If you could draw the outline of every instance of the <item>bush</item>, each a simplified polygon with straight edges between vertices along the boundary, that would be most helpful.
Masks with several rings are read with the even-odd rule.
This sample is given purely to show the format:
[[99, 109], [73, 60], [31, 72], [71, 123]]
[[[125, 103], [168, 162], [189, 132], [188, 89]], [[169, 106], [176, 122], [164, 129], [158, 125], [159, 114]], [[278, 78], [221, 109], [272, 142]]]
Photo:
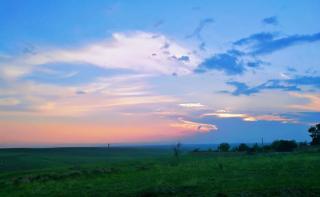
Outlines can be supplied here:
[[293, 140], [278, 140], [274, 141], [271, 145], [272, 149], [278, 152], [290, 152], [294, 150], [296, 147], [297, 149], [297, 143]]
[[222, 143], [218, 146], [218, 150], [221, 152], [228, 152], [230, 148], [230, 145], [227, 143]]
[[274, 151], [273, 150], [273, 149], [271, 145], [265, 145], [262, 147], [263, 151], [268, 152]]
[[299, 142], [299, 145], [298, 143], [299, 148], [307, 147], [308, 145], [308, 143], [306, 142]]
[[262, 150], [262, 148], [257, 144], [259, 143], [255, 143], [252, 148], [254, 151], [255, 152], [261, 152]]
[[242, 143], [241, 143], [238, 148], [239, 153], [240, 152], [244, 152], [248, 151], [249, 148], [246, 144]]
[[194, 150], [193, 148], [193, 152], [199, 152], [200, 151], [199, 148], [195, 148]]

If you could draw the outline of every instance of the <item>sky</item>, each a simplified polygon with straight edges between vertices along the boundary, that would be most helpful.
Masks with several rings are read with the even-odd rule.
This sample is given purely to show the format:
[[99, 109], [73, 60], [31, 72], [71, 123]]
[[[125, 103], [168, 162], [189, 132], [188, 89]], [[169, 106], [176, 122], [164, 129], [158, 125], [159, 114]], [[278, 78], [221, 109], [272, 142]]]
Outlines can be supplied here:
[[262, 137], [266, 143], [279, 139], [287, 139], [299, 141], [310, 141], [307, 130], [311, 125], [320, 121], [320, 22], [320, 1], [252, 0], [248, 1], [232, 0], [221, 1], [169, 0], [160, 1], [98, 0], [58, 0], [54, 1], [44, 0], [0, 0], [0, 147], [55, 146], [118, 143], [132, 144], [147, 143], [154, 144], [175, 142], [201, 144], [228, 142], [233, 143], [243, 142], [250, 143], [260, 142]]

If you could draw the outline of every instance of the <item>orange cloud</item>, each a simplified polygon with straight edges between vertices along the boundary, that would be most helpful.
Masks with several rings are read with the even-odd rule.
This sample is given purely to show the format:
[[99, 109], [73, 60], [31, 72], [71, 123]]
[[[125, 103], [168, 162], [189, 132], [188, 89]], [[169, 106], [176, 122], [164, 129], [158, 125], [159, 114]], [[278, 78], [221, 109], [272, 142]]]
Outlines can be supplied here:
[[309, 102], [305, 104], [291, 105], [288, 107], [301, 110], [314, 111], [320, 111], [320, 95], [312, 94], [301, 94], [293, 93], [290, 95], [292, 95], [299, 98], [306, 99], [309, 101]]

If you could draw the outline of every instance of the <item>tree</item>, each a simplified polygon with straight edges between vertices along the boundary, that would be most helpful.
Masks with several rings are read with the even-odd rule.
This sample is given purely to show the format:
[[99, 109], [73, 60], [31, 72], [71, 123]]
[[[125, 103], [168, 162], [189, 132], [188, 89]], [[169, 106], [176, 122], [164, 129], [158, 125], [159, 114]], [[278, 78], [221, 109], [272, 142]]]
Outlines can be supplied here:
[[312, 139], [311, 145], [315, 145], [320, 144], [320, 123], [318, 124], [317, 124], [313, 126], [310, 127], [308, 131], [310, 134], [310, 136]]
[[240, 152], [243, 152], [248, 151], [249, 148], [247, 144], [243, 143], [241, 143], [238, 148], [239, 153]]
[[228, 152], [230, 148], [230, 145], [227, 143], [222, 143], [218, 146], [218, 150], [221, 152]]
[[275, 140], [271, 145], [272, 149], [273, 149], [278, 152], [290, 152], [294, 150], [296, 147], [297, 149], [297, 143], [293, 140]]

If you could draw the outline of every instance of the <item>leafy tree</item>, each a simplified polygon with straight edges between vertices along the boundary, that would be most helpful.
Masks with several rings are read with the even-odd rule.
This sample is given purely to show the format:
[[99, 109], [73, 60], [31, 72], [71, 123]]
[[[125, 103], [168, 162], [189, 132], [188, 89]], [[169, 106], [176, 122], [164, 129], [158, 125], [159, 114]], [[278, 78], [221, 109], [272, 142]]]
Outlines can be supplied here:
[[293, 140], [278, 140], [274, 141], [271, 145], [271, 146], [275, 151], [280, 152], [290, 152], [294, 150], [296, 147], [297, 149], [297, 143]]
[[240, 152], [243, 152], [248, 151], [249, 148], [247, 144], [243, 143], [241, 143], [238, 148], [239, 153]]
[[310, 133], [310, 136], [312, 139], [311, 145], [315, 145], [320, 144], [320, 123], [318, 124], [317, 124], [309, 128], [308, 132]]
[[218, 146], [218, 150], [221, 152], [228, 152], [230, 148], [230, 145], [227, 143], [222, 143]]

